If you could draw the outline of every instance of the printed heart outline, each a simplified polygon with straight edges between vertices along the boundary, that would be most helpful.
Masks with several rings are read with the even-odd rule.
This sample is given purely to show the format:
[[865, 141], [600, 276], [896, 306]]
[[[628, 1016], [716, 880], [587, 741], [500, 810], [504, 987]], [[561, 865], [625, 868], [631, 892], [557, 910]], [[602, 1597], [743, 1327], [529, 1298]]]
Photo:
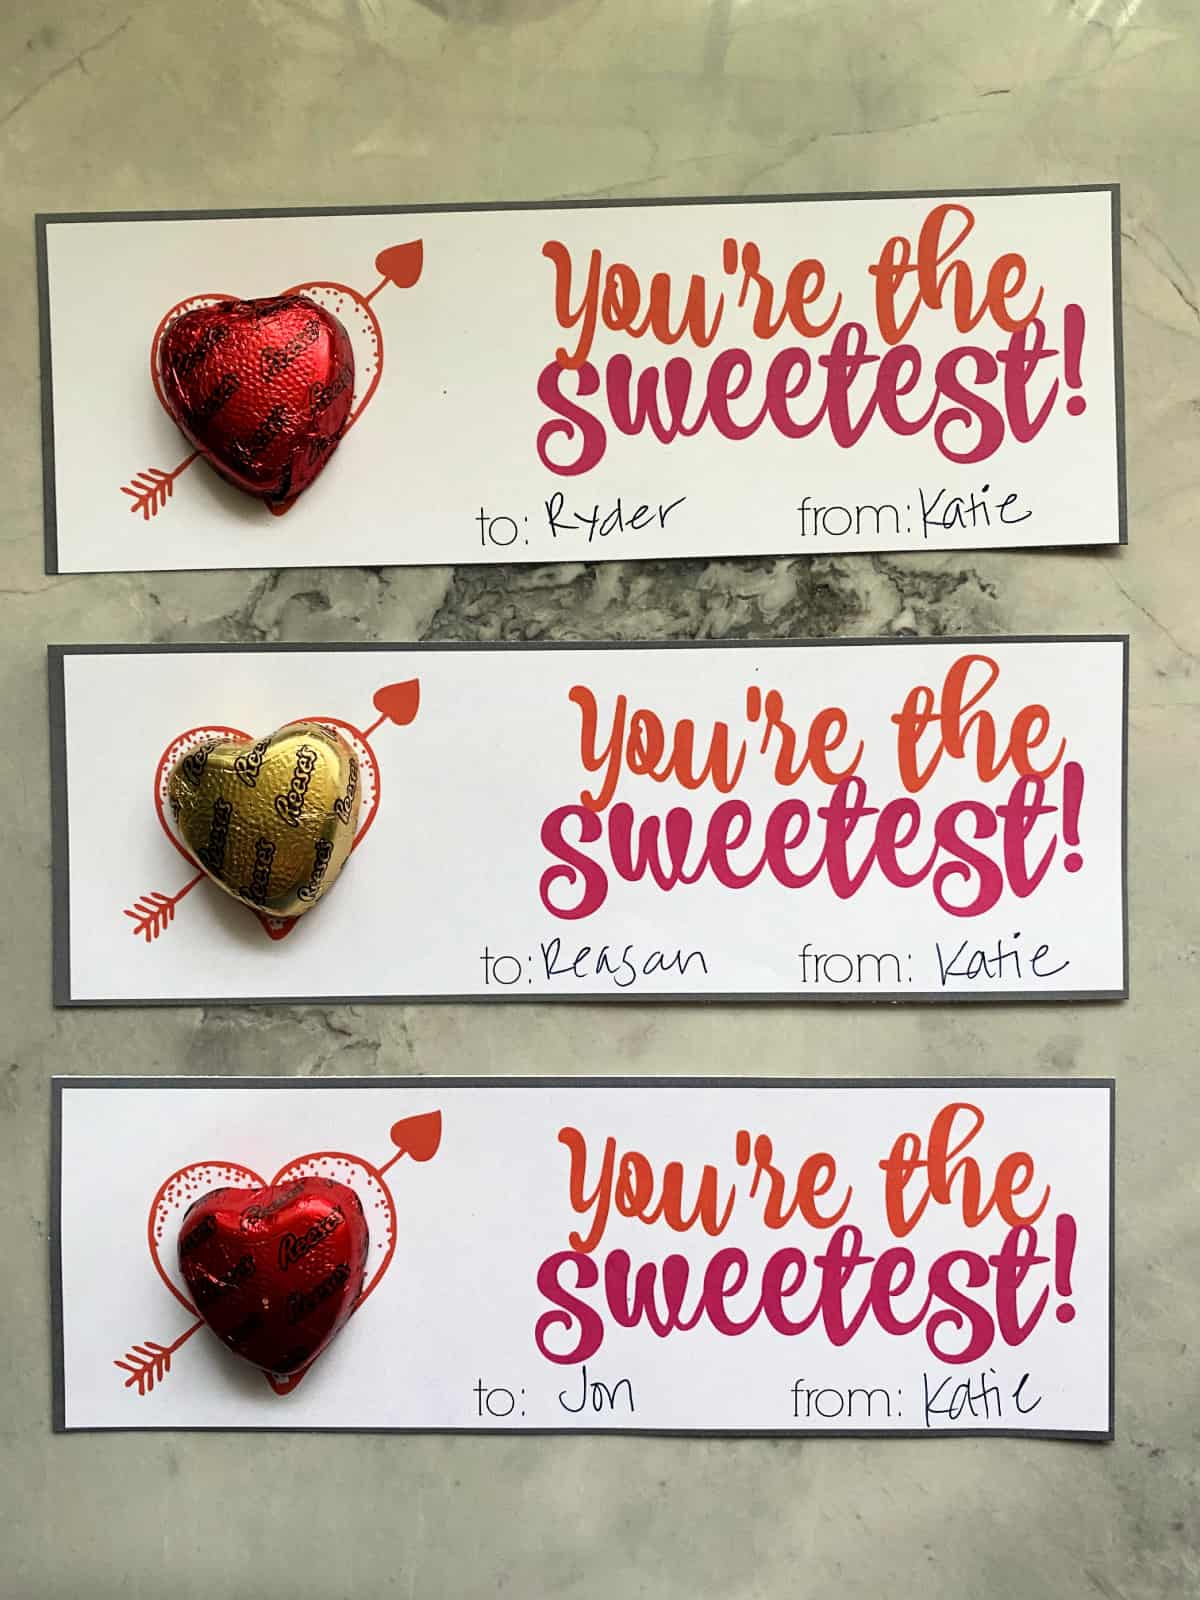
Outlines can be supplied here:
[[[239, 1163], [223, 1161], [199, 1161], [190, 1163], [174, 1172], [160, 1185], [151, 1203], [147, 1223], [147, 1243], [154, 1268], [164, 1285], [189, 1314], [203, 1320], [197, 1307], [177, 1285], [163, 1262], [155, 1229], [157, 1213], [169, 1189], [184, 1182], [189, 1173], [218, 1171], [228, 1175], [228, 1186], [262, 1188], [276, 1186], [292, 1177], [313, 1175], [302, 1170], [311, 1164], [327, 1161], [340, 1162], [365, 1171], [378, 1187], [387, 1213], [387, 1242], [383, 1257], [366, 1282], [350, 1313], [351, 1318], [357, 1314], [378, 1285], [391, 1264], [396, 1249], [398, 1222], [395, 1202], [379, 1171], [361, 1158], [339, 1151], [320, 1151], [293, 1158], [283, 1165], [269, 1183], [253, 1170]], [[284, 1395], [295, 1389], [319, 1358], [323, 1351], [310, 1363], [285, 1377], [263, 1372], [266, 1382], [277, 1395]]]
[[[192, 867], [202, 872], [199, 862], [176, 833], [166, 805], [166, 779], [168, 772], [187, 750], [206, 738], [253, 740], [254, 735], [226, 726], [214, 724], [191, 729], [172, 740], [164, 750], [156, 766], [153, 785], [153, 797], [156, 814], [165, 834], [175, 848]], [[330, 716], [313, 716], [294, 719], [283, 727], [303, 722], [312, 722], [335, 728], [345, 735], [362, 766], [368, 767], [374, 793], [369, 805], [360, 808], [359, 824], [347, 859], [358, 849], [375, 819], [381, 799], [381, 776], [378, 761], [365, 735], [343, 719]], [[276, 918], [246, 906], [257, 918], [265, 933], [273, 940], [282, 940], [293, 930], [299, 918]]]
[[[339, 291], [357, 300], [369, 318], [379, 354], [371, 380], [361, 398], [357, 394], [359, 374], [356, 363], [355, 380], [355, 394], [341, 434], [340, 446], [374, 395], [382, 375], [383, 334], [381, 325], [371, 306], [347, 286], [331, 282], [313, 280], [281, 291], [283, 295], [302, 293], [308, 288]], [[170, 308], [161, 319], [152, 338], [150, 357], [151, 378], [157, 398], [167, 415], [172, 416], [162, 389], [159, 359], [160, 342], [171, 323], [187, 311], [215, 305], [227, 300], [239, 300], [241, 296], [225, 293], [203, 293], [190, 296]], [[296, 497], [282, 502], [264, 502], [272, 515], [283, 516], [296, 502]]]

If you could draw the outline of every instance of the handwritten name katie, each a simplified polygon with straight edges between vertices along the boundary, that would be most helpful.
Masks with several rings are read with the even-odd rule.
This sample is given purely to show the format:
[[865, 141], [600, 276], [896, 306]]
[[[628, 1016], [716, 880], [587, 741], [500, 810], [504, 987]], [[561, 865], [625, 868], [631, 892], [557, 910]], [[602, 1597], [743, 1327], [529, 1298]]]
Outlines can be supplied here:
[[[952, 1101], [937, 1110], [926, 1133], [900, 1132], [877, 1165], [883, 1176], [878, 1216], [865, 1227], [845, 1220], [855, 1195], [832, 1151], [811, 1151], [796, 1165], [779, 1158], [770, 1135], [739, 1130], [734, 1137], [734, 1176], [708, 1163], [697, 1173], [676, 1159], [657, 1165], [638, 1149], [621, 1149], [613, 1136], [593, 1140], [571, 1125], [557, 1134], [569, 1157], [568, 1199], [579, 1224], [536, 1271], [537, 1290], [547, 1306], [535, 1320], [534, 1341], [543, 1358], [560, 1365], [587, 1361], [603, 1346], [609, 1326], [644, 1329], [661, 1340], [702, 1326], [735, 1338], [761, 1323], [789, 1338], [816, 1329], [833, 1347], [845, 1347], [864, 1326], [897, 1337], [918, 1336], [937, 1359], [951, 1365], [980, 1361], [998, 1340], [1012, 1348], [1027, 1341], [1050, 1309], [1063, 1325], [1074, 1320], [1072, 1273], [1078, 1225], [1070, 1213], [1047, 1216], [1052, 1197], [1029, 1152], [1017, 1149], [985, 1162], [970, 1149], [985, 1129], [985, 1113], [971, 1102]], [[1002, 1240], [990, 1251], [967, 1244], [928, 1257], [906, 1243], [928, 1217], [949, 1212], [968, 1234], [993, 1216], [1005, 1225]], [[608, 1248], [605, 1233], [626, 1218], [660, 1234], [693, 1235], [690, 1258], [676, 1251], [638, 1262], [627, 1248]], [[771, 1253], [759, 1259], [738, 1245], [709, 1248], [743, 1212], [764, 1229]]]
[[[744, 733], [717, 719], [703, 733], [693, 718], [666, 719], [620, 692], [606, 707], [588, 684], [575, 684], [568, 695], [579, 716], [579, 759], [587, 780], [576, 799], [551, 809], [540, 825], [540, 841], [553, 862], [540, 873], [539, 892], [544, 910], [565, 921], [589, 917], [605, 904], [614, 881], [646, 882], [666, 894], [708, 878], [735, 892], [768, 875], [785, 888], [801, 890], [821, 880], [843, 901], [878, 879], [903, 892], [930, 892], [942, 911], [961, 919], [990, 912], [1007, 892], [1023, 900], [1035, 893], [1056, 860], [1068, 874], [1081, 869], [1080, 816], [1085, 786], [1084, 765], [1068, 757], [1067, 739], [1056, 735], [1047, 705], [1033, 701], [1000, 718], [988, 701], [1002, 674], [999, 663], [983, 652], [966, 651], [952, 662], [939, 685], [912, 684], [889, 719], [894, 731], [895, 788], [875, 795], [859, 770], [867, 746], [843, 708], [831, 704], [795, 717], [778, 688], [747, 688]], [[752, 762], [784, 793], [767, 808], [735, 793]], [[921, 793], [940, 770], [960, 775], [968, 794], [934, 806]], [[616, 795], [636, 788], [641, 799], [669, 786], [674, 804], [648, 810]]]
[[[873, 429], [910, 437], [930, 430], [940, 455], [959, 465], [985, 462], [1009, 439], [1022, 443], [1034, 440], [1060, 406], [1073, 417], [1086, 411], [1081, 366], [1087, 324], [1082, 306], [1069, 302], [1050, 327], [1043, 286], [1031, 282], [1029, 264], [1015, 248], [974, 269], [962, 254], [976, 226], [973, 210], [961, 203], [940, 203], [930, 210], [912, 236], [894, 235], [864, 269], [873, 283], [873, 326], [843, 316], [843, 297], [819, 257], [804, 257], [773, 277], [756, 242], [725, 238], [715, 283], [698, 271], [682, 286], [665, 272], [644, 273], [595, 249], [577, 254], [556, 238], [544, 242], [542, 253], [554, 269], [554, 314], [564, 339], [538, 377], [537, 394], [550, 416], [537, 430], [536, 449], [543, 466], [562, 477], [587, 473], [604, 458], [612, 432], [632, 437], [650, 432], [663, 445], [710, 430], [731, 441], [748, 439], [765, 427], [798, 441], [823, 429], [844, 449]], [[961, 341], [934, 358], [915, 342], [929, 316], [947, 315]], [[602, 362], [591, 358], [600, 331], [639, 342], [638, 358], [619, 349]], [[654, 358], [656, 346], [679, 350], [660, 364]]]

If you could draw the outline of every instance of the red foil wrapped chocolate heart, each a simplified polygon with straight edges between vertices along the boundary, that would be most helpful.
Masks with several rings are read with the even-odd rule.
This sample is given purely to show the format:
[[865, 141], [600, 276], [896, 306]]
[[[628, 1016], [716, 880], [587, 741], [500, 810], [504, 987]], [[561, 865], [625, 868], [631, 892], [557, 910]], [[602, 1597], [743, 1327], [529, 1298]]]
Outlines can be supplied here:
[[361, 1205], [353, 1189], [324, 1177], [309, 1177], [262, 1188], [220, 1188], [200, 1198], [187, 1210], [181, 1225], [178, 1249], [180, 1270], [199, 1314], [230, 1350], [267, 1372], [281, 1376], [295, 1373], [311, 1364], [349, 1318], [362, 1291], [370, 1235]]
[[353, 401], [355, 366], [350, 337], [339, 320], [302, 293], [257, 300], [224, 300], [182, 313], [164, 330], [159, 345], [159, 390], [164, 406], [187, 438], [217, 472], [242, 489], [278, 506], [295, 499], [322, 472], [344, 431]]

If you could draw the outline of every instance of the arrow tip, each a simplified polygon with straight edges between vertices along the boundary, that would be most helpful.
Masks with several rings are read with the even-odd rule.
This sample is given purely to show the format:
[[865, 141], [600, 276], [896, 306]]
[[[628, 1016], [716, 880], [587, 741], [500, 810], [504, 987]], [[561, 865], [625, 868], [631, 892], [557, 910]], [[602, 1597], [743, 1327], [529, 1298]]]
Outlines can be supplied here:
[[373, 705], [382, 715], [397, 726], [405, 726], [413, 722], [418, 714], [420, 703], [420, 679], [413, 679], [382, 686], [373, 697]]
[[395, 286], [402, 289], [413, 287], [419, 281], [423, 267], [423, 241], [418, 239], [388, 248], [379, 253], [375, 260], [376, 269]]
[[405, 1154], [418, 1163], [425, 1163], [435, 1155], [439, 1147], [442, 1134], [442, 1115], [440, 1110], [400, 1120], [390, 1128], [390, 1138], [401, 1154]]

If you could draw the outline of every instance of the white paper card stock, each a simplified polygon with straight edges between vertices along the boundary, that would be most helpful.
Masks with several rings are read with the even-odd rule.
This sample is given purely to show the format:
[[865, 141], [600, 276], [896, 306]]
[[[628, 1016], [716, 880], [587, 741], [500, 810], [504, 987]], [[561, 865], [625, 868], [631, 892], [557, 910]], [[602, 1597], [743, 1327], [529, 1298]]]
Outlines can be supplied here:
[[[1125, 640], [1089, 639], [598, 647], [69, 647], [51, 652], [55, 766], [56, 994], [60, 1003], [406, 998], [552, 999], [595, 998], [987, 999], [1119, 997], [1126, 991], [1123, 850]], [[229, 897], [207, 878], [177, 832], [164, 791], [172, 762], [225, 729], [257, 738], [304, 717], [333, 726], [356, 750], [363, 789], [356, 847], [331, 893], [298, 921], [280, 923]]]
[[[55, 216], [40, 218], [48, 571], [460, 563], [1093, 545], [1124, 539], [1117, 191], [1105, 186], [1029, 191], [359, 211]], [[157, 340], [182, 307], [298, 290], [339, 316], [354, 344], [353, 402], [343, 440], [319, 480], [278, 519], [215, 476], [156, 398]], [[259, 351], [266, 380], [253, 397], [219, 346], [197, 351], [196, 417], [236, 403], [247, 450], [271, 433], [273, 376], [288, 369], [287, 349]], [[312, 385], [316, 408], [332, 383]]]
[[[1001, 1080], [824, 1082], [370, 1079], [347, 1080], [56, 1079], [56, 1425], [69, 1429], [177, 1428], [999, 1434], [1111, 1437], [1111, 1083]], [[283, 1393], [227, 1350], [198, 1317], [178, 1271], [178, 1235], [189, 1201], [229, 1180], [244, 1188], [297, 1169], [338, 1176], [363, 1200], [371, 1233], [364, 1292], [343, 1332]]]

